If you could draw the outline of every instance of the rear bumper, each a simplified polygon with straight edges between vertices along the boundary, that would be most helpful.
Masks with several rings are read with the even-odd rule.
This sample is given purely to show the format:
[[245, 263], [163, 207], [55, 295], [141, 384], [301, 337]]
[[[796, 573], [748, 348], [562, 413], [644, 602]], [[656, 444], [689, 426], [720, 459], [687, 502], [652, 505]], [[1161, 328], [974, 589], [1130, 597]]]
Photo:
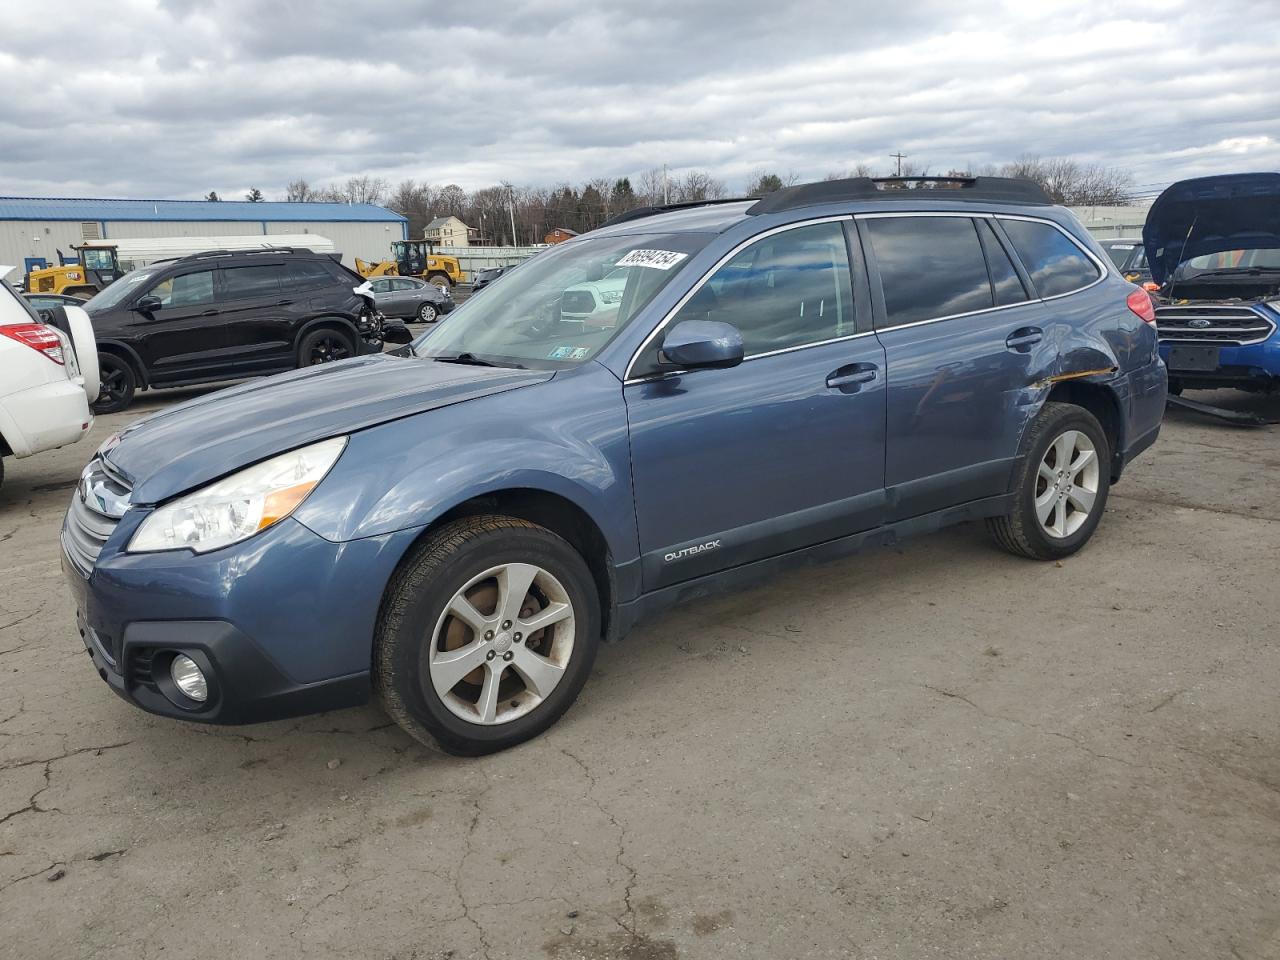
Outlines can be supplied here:
[[0, 432], [9, 444], [15, 456], [22, 457], [74, 443], [81, 439], [93, 424], [93, 418], [82, 383], [69, 379], [40, 385], [0, 398]]

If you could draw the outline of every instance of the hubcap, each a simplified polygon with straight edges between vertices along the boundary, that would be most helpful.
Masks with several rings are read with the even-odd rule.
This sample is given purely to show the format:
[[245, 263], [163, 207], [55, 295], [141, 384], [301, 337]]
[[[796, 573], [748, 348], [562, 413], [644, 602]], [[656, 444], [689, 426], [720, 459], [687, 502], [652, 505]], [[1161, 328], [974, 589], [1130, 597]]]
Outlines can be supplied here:
[[1038, 468], [1035, 490], [1035, 512], [1041, 528], [1051, 537], [1059, 539], [1069, 537], [1080, 529], [1092, 513], [1099, 489], [1100, 469], [1096, 448], [1088, 436], [1080, 431], [1070, 430], [1060, 435], [1048, 448]]
[[454, 594], [439, 618], [424, 657], [431, 686], [450, 712], [469, 722], [486, 725], [504, 724], [530, 712], [549, 696], [563, 678], [573, 650], [576, 627], [573, 606], [563, 585], [545, 569], [532, 564], [510, 563], [490, 568], [474, 577]]

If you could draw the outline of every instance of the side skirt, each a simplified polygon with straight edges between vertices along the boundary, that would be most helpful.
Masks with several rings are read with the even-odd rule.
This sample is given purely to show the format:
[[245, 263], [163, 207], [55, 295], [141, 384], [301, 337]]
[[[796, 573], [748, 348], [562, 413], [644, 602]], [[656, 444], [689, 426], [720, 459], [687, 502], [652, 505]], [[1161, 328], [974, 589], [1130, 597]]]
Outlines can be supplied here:
[[742, 565], [647, 593], [633, 601], [618, 605], [608, 640], [619, 640], [638, 624], [678, 604], [748, 587], [793, 569], [825, 563], [850, 555], [868, 547], [888, 546], [910, 537], [939, 530], [959, 523], [1006, 514], [1011, 509], [1012, 495], [1006, 494], [974, 501], [873, 528], [865, 531]]

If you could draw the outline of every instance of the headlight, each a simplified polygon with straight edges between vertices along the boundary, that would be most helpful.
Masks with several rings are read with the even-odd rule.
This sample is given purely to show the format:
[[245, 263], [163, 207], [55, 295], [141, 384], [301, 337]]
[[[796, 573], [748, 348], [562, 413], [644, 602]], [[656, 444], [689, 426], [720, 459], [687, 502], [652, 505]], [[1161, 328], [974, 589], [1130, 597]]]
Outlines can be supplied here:
[[615, 303], [620, 302], [623, 297], [623, 291], [614, 291], [601, 291], [599, 295], [601, 299], [604, 303]]
[[182, 549], [203, 553], [241, 541], [289, 516], [321, 481], [339, 457], [347, 442], [347, 437], [337, 437], [298, 449], [255, 465], [159, 508], [146, 519], [132, 538], [128, 548], [129, 552], [149, 552]]

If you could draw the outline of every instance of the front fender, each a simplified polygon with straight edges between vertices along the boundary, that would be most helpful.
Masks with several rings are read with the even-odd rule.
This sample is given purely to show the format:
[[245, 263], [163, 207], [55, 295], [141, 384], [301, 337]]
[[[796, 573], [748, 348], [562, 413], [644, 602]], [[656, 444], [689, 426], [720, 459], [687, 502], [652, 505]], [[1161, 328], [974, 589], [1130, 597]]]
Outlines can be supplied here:
[[625, 408], [618, 379], [595, 363], [584, 369], [562, 372], [551, 380], [520, 390], [468, 401], [381, 425], [352, 435], [347, 449], [326, 480], [294, 515], [317, 534], [333, 541], [353, 540], [428, 525], [463, 501], [506, 490], [529, 489], [560, 495], [586, 512], [600, 529], [617, 564], [638, 556]]

